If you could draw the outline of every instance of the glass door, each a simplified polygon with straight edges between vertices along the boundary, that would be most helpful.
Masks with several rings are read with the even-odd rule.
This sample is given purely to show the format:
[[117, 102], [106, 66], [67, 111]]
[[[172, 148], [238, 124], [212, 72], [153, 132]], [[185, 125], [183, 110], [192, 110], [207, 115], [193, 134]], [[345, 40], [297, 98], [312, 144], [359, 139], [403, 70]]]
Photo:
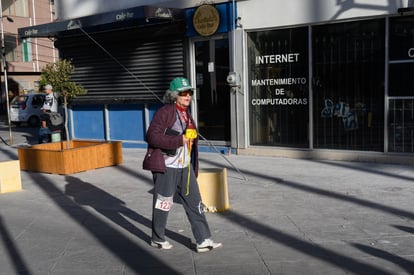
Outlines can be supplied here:
[[195, 50], [195, 70], [197, 93], [198, 127], [200, 134], [210, 141], [217, 141], [216, 144], [227, 144], [230, 140], [230, 87], [227, 85], [226, 78], [229, 72], [229, 42], [227, 38], [211, 38], [207, 40], [198, 41], [194, 42]]

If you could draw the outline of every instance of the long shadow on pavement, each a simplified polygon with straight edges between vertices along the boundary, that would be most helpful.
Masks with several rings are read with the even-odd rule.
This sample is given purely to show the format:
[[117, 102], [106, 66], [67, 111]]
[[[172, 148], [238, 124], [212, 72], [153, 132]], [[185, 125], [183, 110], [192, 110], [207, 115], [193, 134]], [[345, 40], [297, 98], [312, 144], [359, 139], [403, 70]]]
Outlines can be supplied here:
[[396, 228], [402, 231], [408, 232], [409, 233], [414, 234], [414, 228], [412, 227], [403, 226], [397, 225], [392, 225]]
[[[170, 274], [180, 274], [173, 267], [156, 258], [137, 245], [132, 242], [120, 232], [108, 224], [102, 221], [101, 219], [74, 202], [65, 194], [61, 191], [46, 177], [39, 173], [29, 173], [33, 180], [45, 194], [49, 196], [52, 201], [71, 218], [80, 225], [84, 227], [95, 239], [99, 241], [103, 247], [110, 251], [130, 268], [138, 273], [143, 272], [143, 270], [149, 270], [150, 267], [156, 267], [156, 270], [162, 270]], [[84, 223], [84, 217], [88, 216], [88, 223]], [[143, 236], [141, 232], [137, 233], [136, 230], [134, 233]], [[105, 232], [107, 234], [98, 234], [101, 232]], [[108, 239], [108, 235], [113, 236]]]
[[[383, 212], [412, 219], [414, 219], [414, 213], [403, 209], [401, 209], [362, 199], [348, 195], [346, 195], [332, 191], [329, 191], [319, 188], [291, 181], [286, 181], [282, 178], [271, 176], [263, 175], [263, 174], [246, 170], [241, 171], [246, 175], [248, 175], [274, 182], [275, 184], [280, 185], [310, 193], [317, 194], [317, 195], [335, 199], [351, 203], [369, 208], [379, 210]], [[211, 164], [218, 164], [212, 161], [202, 160]], [[231, 167], [226, 168], [231, 170]]]
[[[223, 215], [223, 216], [230, 221], [241, 225], [253, 231], [301, 252], [335, 265], [339, 267], [358, 274], [393, 274], [372, 266], [358, 261], [347, 256], [341, 255], [335, 252], [319, 246], [302, 241], [278, 230], [258, 223], [240, 214], [230, 211]], [[241, 170], [244, 174], [275, 182], [277, 184], [326, 197], [332, 198], [365, 207], [378, 210], [401, 217], [402, 216], [410, 219], [414, 219], [414, 213], [405, 210], [358, 198], [314, 187], [291, 181], [285, 181], [281, 178], [271, 176], [267, 176], [262, 174], [245, 170]], [[365, 249], [360, 245], [355, 247], [373, 255], [381, 256], [399, 265], [406, 270], [414, 270], [414, 263], [396, 256], [386, 258], [389, 253], [381, 251], [374, 251]], [[214, 161], [202, 160], [211, 164], [216, 164]], [[402, 230], [407, 228], [396, 227]]]
[[[2, 159], [6, 160], [16, 160], [18, 159], [17, 155], [17, 151], [14, 150], [10, 147], [6, 147], [6, 145], [0, 145], [0, 152], [2, 156]], [[5, 157], [6, 156], [8, 157]]]
[[[345, 255], [342, 255], [336, 252], [302, 240], [278, 230], [259, 223], [233, 211], [227, 211], [222, 216], [231, 222], [239, 224], [250, 230], [267, 237], [277, 242], [318, 259], [337, 266], [343, 269], [359, 274], [393, 274], [371, 265], [359, 261]], [[136, 177], [142, 177], [142, 175], [125, 167], [120, 167], [118, 168]], [[313, 193], [318, 189], [318, 193], [328, 192], [314, 187]], [[258, 174], [247, 172], [249, 175], [259, 176]], [[274, 179], [276, 178], [266, 177], [266, 179]], [[301, 187], [309, 187], [304, 185]], [[297, 183], [291, 183], [294, 185]], [[300, 185], [296, 185], [297, 188]]]
[[12, 262], [14, 268], [16, 272], [16, 274], [21, 274], [30, 275], [31, 273], [28, 268], [22, 256], [10, 235], [3, 221], [3, 219], [0, 215], [0, 235], [9, 256], [10, 262]]
[[351, 244], [355, 247], [366, 253], [371, 255], [377, 258], [381, 258], [385, 260], [393, 263], [401, 267], [410, 273], [413, 274], [414, 268], [414, 262], [410, 261], [391, 253], [372, 247], [355, 243], [356, 244]]
[[[72, 176], [65, 176], [67, 182], [69, 183], [65, 185], [65, 194], [70, 197], [73, 197], [74, 201], [80, 205], [92, 207], [99, 213], [144, 241], [149, 244], [151, 238], [123, 217], [127, 217], [151, 229], [151, 221], [127, 207], [123, 201], [115, 197], [103, 190], [91, 184]], [[190, 248], [191, 248], [191, 239], [176, 233], [170, 230], [166, 230], [166, 236]]]
[[[343, 168], [350, 169], [382, 176], [411, 181], [414, 181], [414, 177], [407, 176], [383, 171], [378, 169], [373, 169], [369, 167], [373, 164], [371, 163], [358, 163], [358, 165], [352, 165], [356, 163], [354, 163], [346, 164], [342, 162], [321, 161], [317, 160], [310, 160], [310, 161], [326, 165], [338, 167]], [[389, 166], [392, 164], [383, 164]]]
[[[143, 232], [135, 228], [118, 214], [121, 213], [146, 226], [150, 226], [150, 221], [124, 206], [121, 201], [109, 194], [103, 194], [104, 191], [73, 177], [67, 177], [68, 185], [66, 189], [66, 194], [62, 192], [51, 182], [40, 174], [30, 173], [34, 180], [45, 193], [63, 210], [74, 220], [84, 227], [106, 248], [123, 261], [127, 266], [136, 271], [140, 270], [136, 260], [125, 254], [125, 250], [134, 251], [169, 271], [170, 274], [179, 274], [171, 267], [166, 265], [130, 241], [121, 233], [100, 220], [99, 217], [93, 215], [71, 200], [67, 195], [73, 196], [77, 203], [93, 206], [100, 213], [110, 218], [115, 222], [137, 236], [144, 239], [148, 238]], [[229, 221], [240, 224], [249, 229], [278, 242], [306, 254], [357, 274], [392, 274], [378, 268], [314, 244], [302, 240], [273, 228], [266, 226], [237, 213], [230, 211], [222, 215]], [[308, 192], [344, 201], [394, 214], [400, 216], [404, 216], [413, 219], [414, 214], [408, 211], [357, 198], [291, 181], [286, 181], [282, 179], [244, 170], [244, 174], [273, 181], [278, 184]], [[96, 232], [97, 225], [114, 236], [126, 245], [121, 248]], [[97, 193], [107, 198], [101, 202], [89, 201], [80, 195], [77, 190]], [[92, 226], [83, 223], [79, 212], [90, 216]], [[400, 263], [403, 268], [411, 267], [412, 262], [396, 259], [392, 262]], [[187, 242], [181, 235], [171, 236], [181, 243]], [[115, 209], [106, 209], [104, 203], [110, 201]], [[148, 179], [127, 169], [136, 177], [143, 177], [147, 182]], [[371, 255], [379, 251], [371, 251]], [[113, 210], [119, 213], [114, 214]]]
[[291, 235], [253, 220], [245, 216], [233, 211], [229, 211], [222, 214], [222, 216], [232, 222], [243, 225], [245, 228], [250, 230], [288, 247], [315, 258], [336, 266], [344, 270], [350, 271], [354, 274], [373, 274], [380, 275], [385, 274], [389, 275], [393, 274], [363, 262], [357, 260], [320, 246], [316, 244], [307, 242], [299, 239]]

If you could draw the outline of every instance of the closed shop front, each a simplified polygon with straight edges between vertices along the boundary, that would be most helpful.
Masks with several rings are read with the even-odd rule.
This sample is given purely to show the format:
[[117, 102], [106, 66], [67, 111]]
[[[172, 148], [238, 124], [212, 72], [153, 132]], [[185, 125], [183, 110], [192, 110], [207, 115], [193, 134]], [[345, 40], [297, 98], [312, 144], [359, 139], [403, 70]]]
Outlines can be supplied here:
[[254, 150], [255, 146], [264, 146], [280, 148], [300, 148], [314, 151], [319, 149], [359, 151], [414, 153], [414, 85], [412, 79], [414, 72], [414, 16], [398, 16], [329, 23], [251, 31], [247, 31], [247, 82], [248, 92], [250, 149]]
[[178, 75], [185, 75], [185, 49], [183, 28], [177, 28], [177, 25], [169, 25], [162, 28], [131, 29], [123, 31], [109, 32], [89, 37], [85, 35], [77, 37], [65, 37], [59, 40], [56, 44], [61, 51], [61, 57], [72, 60], [76, 68], [72, 79], [87, 88], [88, 94], [75, 98], [71, 103], [73, 124], [72, 129], [72, 136], [79, 139], [118, 140], [140, 147], [145, 147], [145, 134], [148, 123], [154, 112], [162, 103], [162, 98], [169, 85], [169, 81]]

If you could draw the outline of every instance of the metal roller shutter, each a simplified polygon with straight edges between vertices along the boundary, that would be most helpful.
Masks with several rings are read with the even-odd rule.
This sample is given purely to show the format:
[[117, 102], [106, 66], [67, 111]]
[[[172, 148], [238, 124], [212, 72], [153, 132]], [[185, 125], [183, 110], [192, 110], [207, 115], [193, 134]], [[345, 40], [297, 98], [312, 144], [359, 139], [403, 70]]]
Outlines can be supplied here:
[[155, 102], [162, 98], [171, 79], [177, 76], [185, 75], [185, 60], [184, 35], [182, 30], [173, 25], [165, 26], [167, 27], [131, 29], [125, 31], [109, 32], [60, 38], [55, 44], [59, 48], [61, 57], [65, 59], [71, 59], [76, 68], [72, 80], [87, 88], [87, 94], [77, 97], [72, 103], [77, 104], [104, 103], [132, 103]]

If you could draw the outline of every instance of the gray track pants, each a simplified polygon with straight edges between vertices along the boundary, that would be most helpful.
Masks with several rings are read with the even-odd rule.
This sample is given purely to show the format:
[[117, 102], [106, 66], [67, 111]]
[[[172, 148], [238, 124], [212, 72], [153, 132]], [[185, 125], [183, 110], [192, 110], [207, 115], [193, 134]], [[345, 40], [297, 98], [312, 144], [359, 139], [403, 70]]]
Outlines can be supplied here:
[[191, 167], [189, 194], [186, 195], [188, 172], [188, 168], [181, 169], [167, 168], [167, 173], [153, 173], [154, 188], [153, 199], [152, 232], [152, 239], [155, 241], [165, 241], [165, 231], [168, 215], [173, 203], [173, 197], [176, 193], [180, 198], [190, 223], [193, 234], [196, 241], [199, 244], [207, 238], [211, 237], [210, 230], [204, 213], [199, 190], [196, 178], [192, 168]]

